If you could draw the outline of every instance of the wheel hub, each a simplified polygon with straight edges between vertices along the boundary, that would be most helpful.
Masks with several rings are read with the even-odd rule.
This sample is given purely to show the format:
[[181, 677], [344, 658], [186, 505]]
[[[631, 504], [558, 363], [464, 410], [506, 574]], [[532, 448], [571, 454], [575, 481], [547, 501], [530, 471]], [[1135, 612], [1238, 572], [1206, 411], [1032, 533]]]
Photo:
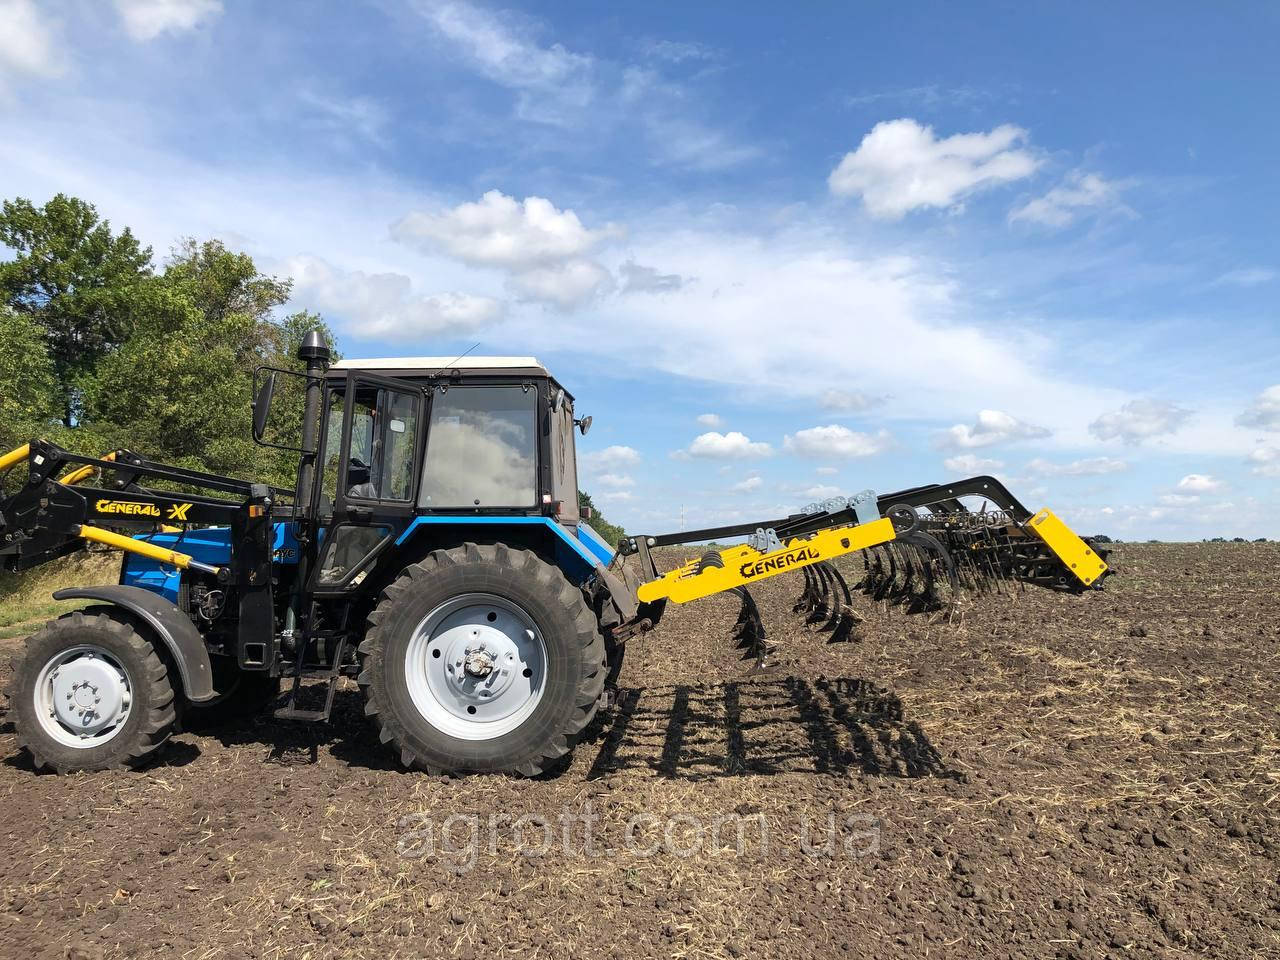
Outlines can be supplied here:
[[77, 746], [93, 746], [104, 734], [111, 735], [127, 718], [130, 701], [129, 681], [125, 670], [111, 657], [99, 648], [81, 647], [61, 653], [46, 664], [36, 688], [37, 714], [45, 728], [60, 741]]
[[541, 698], [546, 670], [545, 646], [530, 616], [514, 603], [490, 594], [466, 594], [447, 601], [428, 614], [416, 632], [406, 652], [406, 674], [411, 698], [426, 719], [443, 732], [461, 739], [488, 739], [506, 734], [526, 719]]
[[464, 659], [464, 669], [469, 676], [481, 679], [488, 676], [494, 669], [495, 656], [483, 648], [479, 649], [470, 648]]

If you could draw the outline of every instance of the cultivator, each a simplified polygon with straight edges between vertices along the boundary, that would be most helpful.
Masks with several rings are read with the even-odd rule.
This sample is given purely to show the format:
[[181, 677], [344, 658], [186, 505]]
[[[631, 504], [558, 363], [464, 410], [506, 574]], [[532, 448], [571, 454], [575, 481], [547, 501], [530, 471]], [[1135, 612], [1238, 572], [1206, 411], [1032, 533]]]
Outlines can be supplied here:
[[[740, 612], [730, 634], [745, 654], [763, 668], [773, 647], [748, 584], [797, 569], [803, 577], [803, 589], [792, 610], [827, 634], [833, 643], [847, 639], [861, 619], [853, 606], [855, 592], [911, 615], [931, 614], [952, 622], [960, 615], [959, 599], [963, 593], [1008, 593], [1029, 584], [1071, 593], [1100, 588], [1108, 573], [1107, 551], [1076, 535], [1047, 508], [1033, 515], [995, 477], [981, 476], [951, 484], [917, 487], [877, 497], [872, 491], [810, 505], [799, 513], [768, 522], [703, 529], [658, 536], [625, 538], [618, 555], [644, 554], [663, 546], [746, 535], [747, 543], [724, 550], [714, 550], [638, 587], [638, 599], [651, 605], [668, 599], [679, 603], [731, 589], [740, 599]], [[853, 584], [833, 561], [836, 557], [860, 553], [863, 573]]]

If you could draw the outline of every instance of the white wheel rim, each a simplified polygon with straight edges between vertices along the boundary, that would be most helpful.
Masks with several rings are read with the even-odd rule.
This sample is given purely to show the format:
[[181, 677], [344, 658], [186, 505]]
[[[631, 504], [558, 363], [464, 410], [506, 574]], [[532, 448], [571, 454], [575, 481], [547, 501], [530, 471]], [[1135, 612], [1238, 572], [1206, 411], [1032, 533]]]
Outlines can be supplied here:
[[44, 732], [60, 744], [78, 749], [91, 749], [111, 740], [123, 727], [130, 713], [132, 702], [132, 684], [127, 670], [113, 654], [96, 645], [81, 644], [60, 652], [50, 659], [39, 672], [34, 691], [34, 703], [36, 716]]
[[519, 605], [492, 594], [470, 593], [456, 596], [434, 608], [417, 627], [408, 645], [404, 662], [407, 687], [414, 705], [427, 722], [448, 736], [466, 740], [491, 740], [515, 730], [529, 718], [542, 698], [547, 679], [547, 648], [538, 627]]

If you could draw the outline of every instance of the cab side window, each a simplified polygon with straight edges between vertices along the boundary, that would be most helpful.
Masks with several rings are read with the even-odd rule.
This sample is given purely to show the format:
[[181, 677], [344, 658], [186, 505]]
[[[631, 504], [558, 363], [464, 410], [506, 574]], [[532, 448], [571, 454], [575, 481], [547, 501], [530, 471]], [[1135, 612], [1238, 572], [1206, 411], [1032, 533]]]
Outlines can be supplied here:
[[350, 441], [345, 469], [345, 494], [348, 499], [406, 501], [411, 500], [421, 400], [420, 396], [371, 385], [359, 385], [353, 399]]

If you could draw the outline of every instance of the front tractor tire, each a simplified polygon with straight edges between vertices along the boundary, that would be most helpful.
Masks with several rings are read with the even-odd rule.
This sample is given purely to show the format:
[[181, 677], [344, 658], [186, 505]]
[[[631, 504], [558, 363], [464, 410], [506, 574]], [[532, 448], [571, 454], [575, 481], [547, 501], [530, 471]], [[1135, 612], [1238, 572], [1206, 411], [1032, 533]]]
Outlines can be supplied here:
[[36, 767], [64, 773], [141, 765], [148, 762], [175, 729], [175, 698], [166, 666], [150, 642], [125, 619], [113, 613], [93, 609], [71, 613], [50, 622], [27, 640], [25, 652], [16, 663], [8, 694], [19, 746], [27, 750]]
[[560, 570], [525, 550], [469, 543], [457, 548], [435, 552], [408, 568], [385, 590], [369, 619], [369, 629], [358, 649], [361, 660], [359, 682], [366, 695], [366, 711], [405, 766], [434, 773], [507, 772], [533, 777], [570, 751], [597, 711], [608, 668], [604, 643], [595, 617], [580, 590], [568, 582]]

